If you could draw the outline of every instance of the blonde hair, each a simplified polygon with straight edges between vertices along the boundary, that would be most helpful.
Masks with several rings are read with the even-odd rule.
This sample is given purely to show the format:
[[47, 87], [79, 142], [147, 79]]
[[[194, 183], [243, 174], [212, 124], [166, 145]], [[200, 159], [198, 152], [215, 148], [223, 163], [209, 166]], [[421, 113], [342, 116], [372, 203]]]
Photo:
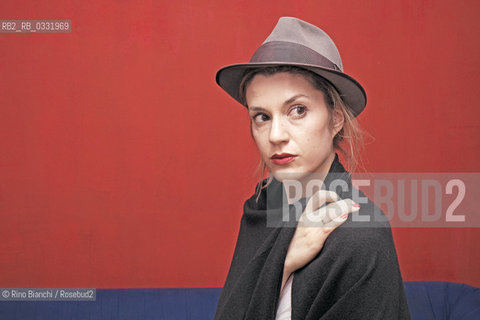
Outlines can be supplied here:
[[[344, 117], [344, 123], [342, 128], [335, 136], [333, 140], [333, 145], [334, 149], [339, 151], [346, 160], [348, 171], [354, 171], [359, 165], [359, 157], [360, 151], [363, 146], [363, 133], [352, 111], [343, 100], [335, 87], [326, 79], [311, 71], [295, 66], [282, 65], [278, 66], [255, 68], [246, 71], [239, 86], [239, 92], [243, 105], [248, 108], [246, 100], [246, 89], [255, 76], [260, 74], [266, 76], [270, 76], [277, 73], [289, 73], [303, 76], [312, 84], [314, 88], [319, 90], [323, 93], [330, 117], [330, 124], [333, 128], [333, 112], [336, 111], [341, 113]], [[257, 201], [262, 189], [267, 187], [274, 178], [270, 177], [264, 181], [265, 172], [267, 168], [264, 161], [260, 160], [257, 171], [260, 177], [260, 181], [256, 186]]]

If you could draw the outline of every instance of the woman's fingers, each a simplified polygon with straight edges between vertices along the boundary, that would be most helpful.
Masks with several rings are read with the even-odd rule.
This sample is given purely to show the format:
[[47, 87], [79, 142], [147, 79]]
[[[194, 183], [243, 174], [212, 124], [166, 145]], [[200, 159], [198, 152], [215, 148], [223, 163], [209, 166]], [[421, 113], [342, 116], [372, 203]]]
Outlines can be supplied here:
[[306, 213], [307, 212], [312, 212], [319, 209], [322, 206], [327, 202], [334, 202], [339, 200], [338, 194], [332, 191], [324, 190], [318, 190], [320, 191], [314, 193], [312, 197], [309, 200], [305, 208]]
[[360, 206], [350, 199], [343, 199], [331, 203], [316, 210], [312, 211], [306, 209], [302, 215], [301, 220], [303, 226], [312, 227], [320, 227], [335, 228], [342, 224], [348, 218], [348, 214], [359, 210]]
[[360, 205], [356, 203], [350, 199], [345, 199], [332, 203], [328, 204], [325, 208], [325, 214], [324, 223], [325, 227], [335, 228], [344, 223], [347, 219], [349, 214], [360, 210]]

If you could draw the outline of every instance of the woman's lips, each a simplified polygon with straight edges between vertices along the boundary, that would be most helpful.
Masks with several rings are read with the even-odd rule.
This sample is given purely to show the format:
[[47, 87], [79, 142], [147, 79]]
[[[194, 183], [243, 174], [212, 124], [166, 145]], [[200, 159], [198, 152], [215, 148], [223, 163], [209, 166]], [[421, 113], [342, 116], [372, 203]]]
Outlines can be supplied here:
[[271, 157], [272, 162], [277, 165], [284, 165], [289, 163], [295, 160], [296, 156], [295, 155], [287, 154], [281, 154], [279, 155], [275, 155]]

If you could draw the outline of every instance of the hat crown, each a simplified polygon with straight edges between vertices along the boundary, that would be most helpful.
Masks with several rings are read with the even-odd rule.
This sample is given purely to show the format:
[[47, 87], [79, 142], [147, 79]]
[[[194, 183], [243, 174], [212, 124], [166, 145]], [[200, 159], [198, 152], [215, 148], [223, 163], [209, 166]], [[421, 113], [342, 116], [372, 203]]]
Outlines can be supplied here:
[[288, 42], [302, 45], [315, 51], [332, 62], [334, 64], [343, 72], [343, 67], [340, 55], [338, 50], [332, 39], [321, 29], [309, 23], [293, 17], [281, 17], [272, 32], [263, 43], [264, 44], [271, 42]]

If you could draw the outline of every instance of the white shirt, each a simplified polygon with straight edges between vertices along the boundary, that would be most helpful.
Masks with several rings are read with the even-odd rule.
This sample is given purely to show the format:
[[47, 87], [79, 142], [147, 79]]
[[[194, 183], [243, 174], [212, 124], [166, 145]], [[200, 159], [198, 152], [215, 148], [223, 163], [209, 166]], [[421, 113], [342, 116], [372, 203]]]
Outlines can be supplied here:
[[293, 273], [292, 273], [284, 286], [281, 293], [280, 294], [280, 298], [275, 319], [276, 320], [290, 320], [291, 318], [291, 291], [293, 279]]

